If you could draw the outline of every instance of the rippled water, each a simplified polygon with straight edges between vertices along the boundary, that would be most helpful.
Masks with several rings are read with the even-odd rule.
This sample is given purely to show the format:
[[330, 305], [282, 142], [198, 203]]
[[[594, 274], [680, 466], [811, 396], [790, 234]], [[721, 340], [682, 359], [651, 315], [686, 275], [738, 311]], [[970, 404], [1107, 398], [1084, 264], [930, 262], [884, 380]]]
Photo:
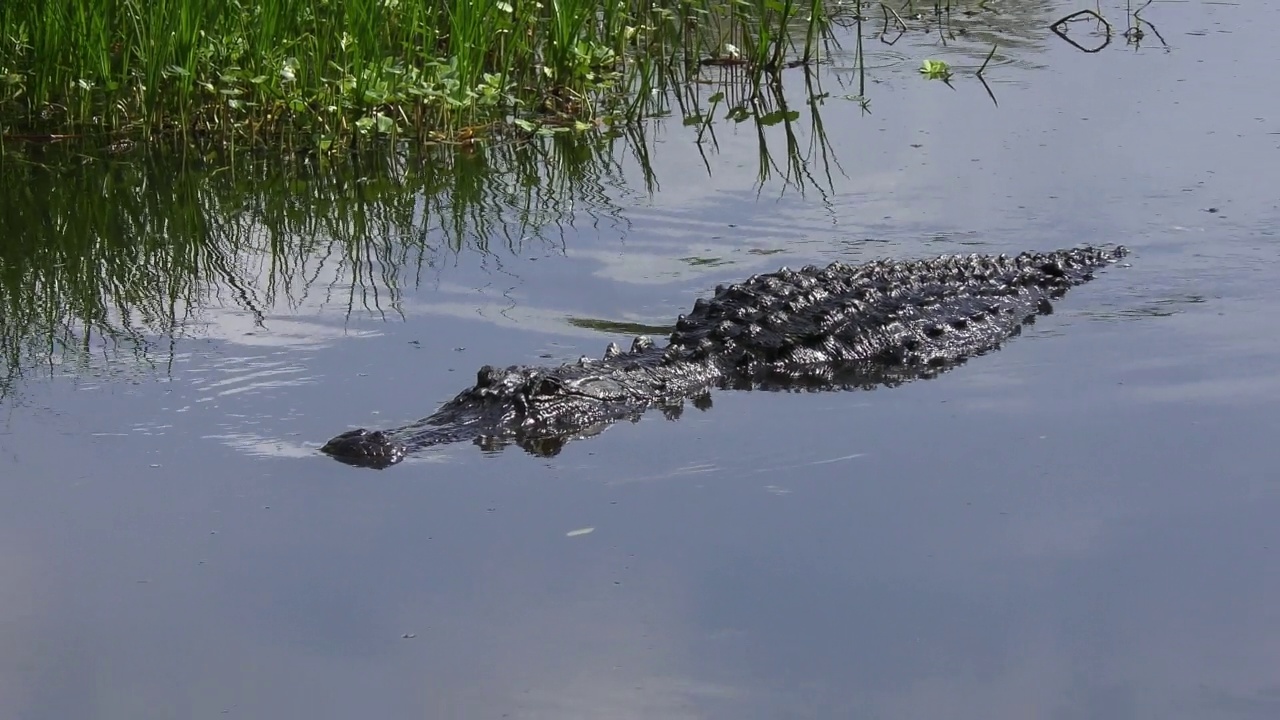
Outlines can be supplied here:
[[[92, 333], [78, 350], [50, 352], [33, 309], [51, 301], [40, 293], [5, 307], [10, 376], [0, 410], [0, 716], [20, 718], [312, 717], [624, 717], [1271, 718], [1280, 716], [1280, 654], [1268, 631], [1277, 626], [1280, 391], [1280, 294], [1276, 293], [1280, 112], [1268, 61], [1275, 10], [1266, 4], [1155, 3], [1141, 13], [1156, 29], [1137, 48], [1117, 35], [1101, 53], [1081, 54], [1043, 28], [1077, 6], [1056, 2], [1012, 3], [955, 21], [945, 47], [932, 24], [883, 48], [868, 25], [869, 115], [858, 104], [852, 41], [820, 74], [829, 164], [811, 151], [800, 173], [787, 174], [784, 126], [765, 131], [777, 163], [760, 182], [757, 126], [717, 121], [703, 157], [679, 117], [647, 125], [648, 178], [633, 141], [549, 157], [553, 171], [587, 155], [599, 162], [580, 184], [543, 177], [538, 199], [513, 205], [519, 166], [490, 160], [502, 175], [442, 173], [443, 196], [413, 182], [426, 170], [275, 173], [163, 164], [115, 171], [122, 197], [149, 181], [154, 205], [121, 224], [79, 197], [112, 188], [96, 167], [64, 171], [41, 197], [86, 207], [64, 226], [6, 215], [6, 233], [68, 238], [116, 226], [123, 249], [85, 264], [81, 278], [113, 278], [100, 311], [84, 292], [65, 301], [117, 335]], [[616, 426], [549, 459], [459, 445], [425, 452], [386, 472], [357, 471], [316, 454], [319, 443], [349, 426], [392, 426], [423, 415], [468, 384], [482, 363], [556, 362], [598, 352], [630, 328], [664, 328], [711, 287], [786, 264], [1052, 248], [1086, 242], [1122, 242], [1134, 251], [1006, 347], [935, 380], [872, 393], [716, 393], [712, 408]], [[814, 139], [801, 74], [789, 94], [801, 149]], [[950, 86], [918, 76], [920, 57], [944, 58], [958, 69]], [[457, 220], [468, 181], [483, 189], [491, 212]], [[993, 98], [972, 75], [995, 41], [1002, 47], [986, 72]], [[1123, 2], [1103, 6], [1118, 34], [1126, 26]], [[1070, 37], [1099, 41], [1083, 24]]]

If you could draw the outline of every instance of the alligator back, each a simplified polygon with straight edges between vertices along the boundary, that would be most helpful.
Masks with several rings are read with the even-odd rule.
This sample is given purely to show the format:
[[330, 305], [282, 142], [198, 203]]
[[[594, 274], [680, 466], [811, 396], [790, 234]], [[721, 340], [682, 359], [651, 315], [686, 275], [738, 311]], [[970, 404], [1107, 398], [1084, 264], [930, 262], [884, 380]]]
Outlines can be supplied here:
[[942, 368], [997, 347], [1036, 315], [1052, 312], [1051, 300], [1091, 278], [1094, 270], [1123, 256], [1128, 251], [1121, 247], [1109, 249], [1087, 248], [1024, 254], [1015, 257], [980, 255], [950, 256], [911, 262], [879, 261], [857, 266], [835, 263], [825, 268], [809, 267], [755, 276], [742, 283], [718, 288], [713, 298], [698, 301], [689, 315], [680, 317], [670, 343], [686, 359], [713, 357], [733, 368], [738, 380], [824, 375], [841, 365], [871, 363], [897, 367]]

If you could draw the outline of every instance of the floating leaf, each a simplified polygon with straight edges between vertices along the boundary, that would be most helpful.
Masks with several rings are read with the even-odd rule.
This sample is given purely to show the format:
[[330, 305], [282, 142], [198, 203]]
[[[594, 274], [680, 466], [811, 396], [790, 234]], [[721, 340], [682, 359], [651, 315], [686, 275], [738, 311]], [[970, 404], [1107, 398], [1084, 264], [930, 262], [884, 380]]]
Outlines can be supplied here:
[[761, 125], [768, 126], [776, 125], [784, 120], [791, 122], [796, 121], [801, 114], [797, 111], [785, 111], [779, 110], [766, 114], [760, 118]]
[[920, 72], [931, 79], [945, 79], [950, 77], [951, 73], [949, 66], [946, 62], [932, 59], [926, 59], [923, 63]]

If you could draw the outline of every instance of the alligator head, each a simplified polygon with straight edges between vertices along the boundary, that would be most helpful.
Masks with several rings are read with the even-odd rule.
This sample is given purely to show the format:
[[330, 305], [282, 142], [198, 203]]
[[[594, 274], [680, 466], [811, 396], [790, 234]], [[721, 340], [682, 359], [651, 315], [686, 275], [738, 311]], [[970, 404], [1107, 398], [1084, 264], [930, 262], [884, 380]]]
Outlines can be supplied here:
[[388, 467], [402, 460], [407, 450], [405, 445], [392, 439], [387, 432], [360, 428], [345, 432], [331, 439], [321, 447], [321, 451], [347, 464], [378, 469]]
[[487, 364], [478, 371], [475, 385], [464, 390], [430, 416], [399, 428], [384, 430], [353, 429], [336, 436], [321, 447], [321, 451], [347, 464], [381, 469], [399, 462], [409, 451], [440, 444], [469, 440], [486, 449], [494, 450], [515, 443], [534, 455], [549, 456], [557, 454], [567, 440], [596, 434], [611, 422], [638, 414], [643, 407], [654, 403], [645, 398], [636, 403], [649, 376], [648, 372], [662, 357], [648, 338], [637, 338], [628, 354], [611, 345], [602, 360], [585, 359], [556, 367], [512, 366], [501, 370]]

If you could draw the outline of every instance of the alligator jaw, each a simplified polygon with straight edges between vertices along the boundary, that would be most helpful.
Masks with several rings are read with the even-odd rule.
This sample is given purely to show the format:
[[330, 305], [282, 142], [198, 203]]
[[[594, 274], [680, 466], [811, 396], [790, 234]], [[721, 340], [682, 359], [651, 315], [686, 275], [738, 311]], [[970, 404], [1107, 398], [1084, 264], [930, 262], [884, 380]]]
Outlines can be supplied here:
[[384, 469], [401, 461], [404, 457], [406, 450], [404, 445], [391, 439], [386, 432], [379, 430], [372, 431], [362, 428], [345, 432], [333, 438], [319, 449], [325, 453], [344, 463], [355, 466], [377, 469]]

